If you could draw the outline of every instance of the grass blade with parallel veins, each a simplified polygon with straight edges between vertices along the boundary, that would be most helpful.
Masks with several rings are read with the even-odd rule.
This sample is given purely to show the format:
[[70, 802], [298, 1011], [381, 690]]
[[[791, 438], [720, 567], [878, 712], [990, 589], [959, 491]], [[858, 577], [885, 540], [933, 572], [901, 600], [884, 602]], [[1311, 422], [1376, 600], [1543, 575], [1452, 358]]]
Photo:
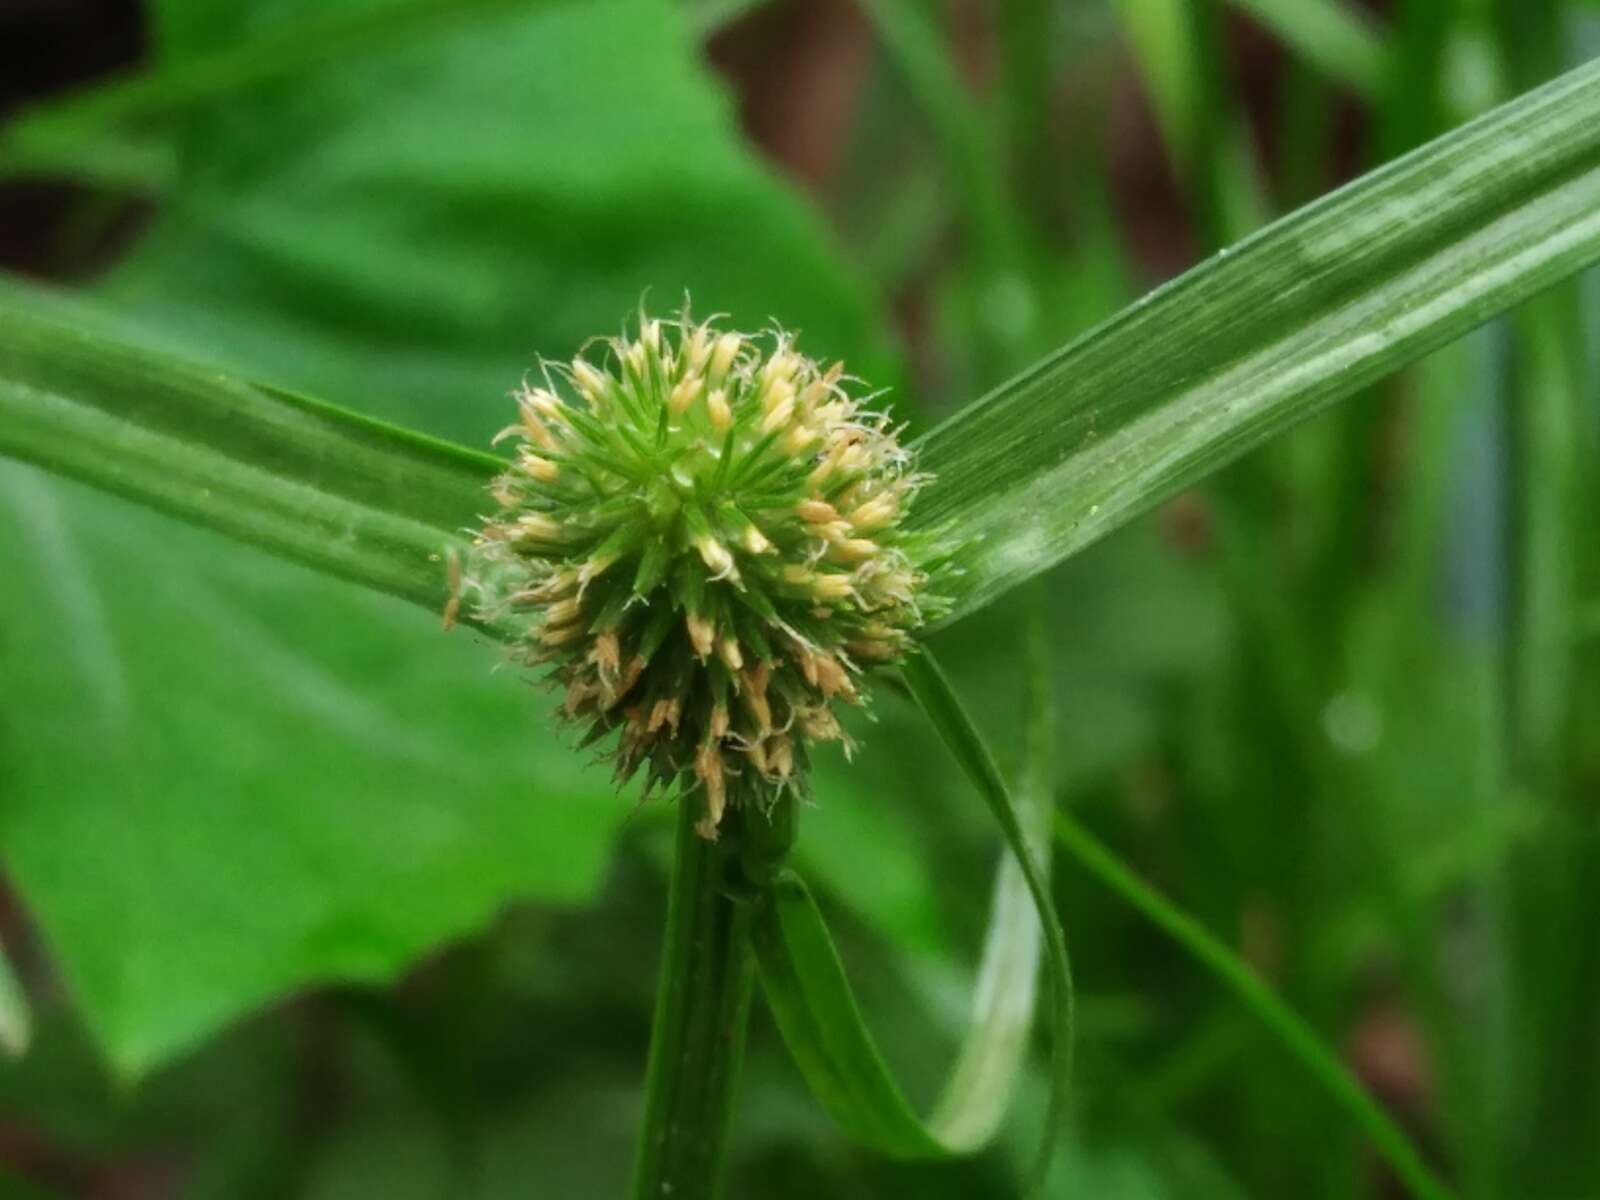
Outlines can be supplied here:
[[1592, 62], [1373, 173], [1218, 255], [1078, 339], [922, 438], [923, 465], [935, 475], [912, 519], [923, 526], [947, 522], [961, 544], [953, 620], [976, 609], [1264, 441], [1550, 284], [1600, 259], [1600, 62]]
[[930, 1117], [920, 1118], [893, 1079], [862, 1016], [824, 920], [804, 882], [793, 871], [783, 871], [760, 900], [752, 933], [764, 992], [784, 1041], [814, 1095], [844, 1131], [860, 1143], [897, 1158], [918, 1159], [973, 1153], [989, 1142], [1000, 1125], [1024, 1064], [1033, 1018], [1037, 971], [1042, 947], [1050, 970], [1054, 1063], [1049, 1111], [1034, 1179], [1041, 1183], [1060, 1128], [1071, 1063], [1073, 992], [1065, 941], [1048, 889], [1050, 791], [1038, 761], [1047, 753], [1045, 724], [1033, 721], [1028, 734], [1030, 769], [1015, 799], [931, 654], [922, 652], [902, 667], [908, 686], [1000, 824], [1009, 853], [1000, 865], [969, 1022], [959, 1053]]
[[6, 292], [0, 292], [0, 452], [114, 492], [354, 582], [440, 610], [449, 594], [445, 556], [485, 503], [483, 488], [500, 460], [287, 393], [240, 381], [211, 369], [131, 346], [24, 311]]

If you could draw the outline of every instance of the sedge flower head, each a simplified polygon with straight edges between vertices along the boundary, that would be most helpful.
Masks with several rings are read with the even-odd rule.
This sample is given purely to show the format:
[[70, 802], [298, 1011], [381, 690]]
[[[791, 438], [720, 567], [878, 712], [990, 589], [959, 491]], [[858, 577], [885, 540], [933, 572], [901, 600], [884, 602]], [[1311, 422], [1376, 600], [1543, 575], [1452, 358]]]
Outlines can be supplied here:
[[867, 408], [838, 363], [824, 370], [780, 331], [753, 337], [684, 315], [668, 322], [642, 315], [634, 335], [605, 340], [569, 364], [545, 364], [542, 383], [517, 392], [518, 420], [501, 435], [516, 442], [515, 459], [490, 489], [500, 509], [476, 535], [473, 582], [487, 618], [517, 622], [516, 654], [562, 691], [561, 715], [584, 730], [583, 742], [605, 746], [622, 781], [642, 774], [646, 792], [675, 787], [704, 804], [700, 832], [712, 837], [728, 805], [768, 805], [787, 791], [804, 792], [811, 744], [844, 739], [834, 706], [863, 703], [862, 672], [901, 658], [932, 605], [917, 539], [902, 526], [921, 480], [888, 418]]

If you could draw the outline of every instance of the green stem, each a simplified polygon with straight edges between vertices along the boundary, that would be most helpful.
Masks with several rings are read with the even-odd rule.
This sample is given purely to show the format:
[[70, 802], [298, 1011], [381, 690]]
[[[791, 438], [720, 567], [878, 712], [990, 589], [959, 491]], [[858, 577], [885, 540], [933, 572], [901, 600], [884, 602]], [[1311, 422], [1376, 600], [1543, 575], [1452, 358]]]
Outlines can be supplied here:
[[665, 938], [646, 1080], [646, 1101], [634, 1189], [635, 1200], [710, 1200], [720, 1194], [727, 1133], [742, 1052], [754, 974], [750, 930], [750, 905], [726, 891], [731, 864], [728, 846], [738, 842], [733, 811], [724, 818], [723, 842], [709, 842], [695, 833], [699, 805], [681, 799]]

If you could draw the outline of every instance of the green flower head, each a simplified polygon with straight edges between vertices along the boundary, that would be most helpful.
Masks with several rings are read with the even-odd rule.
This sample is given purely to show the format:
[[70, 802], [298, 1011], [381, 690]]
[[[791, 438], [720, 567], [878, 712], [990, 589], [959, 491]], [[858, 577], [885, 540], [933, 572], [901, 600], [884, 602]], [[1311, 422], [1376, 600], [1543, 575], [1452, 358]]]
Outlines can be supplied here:
[[844, 739], [834, 705], [862, 703], [861, 671], [900, 659], [930, 606], [913, 539], [901, 526], [921, 479], [887, 418], [862, 406], [840, 364], [822, 370], [779, 331], [754, 337], [691, 321], [687, 313], [666, 323], [641, 315], [636, 336], [606, 340], [600, 353], [543, 367], [543, 384], [515, 394], [521, 418], [501, 435], [520, 442], [514, 462], [490, 489], [501, 509], [478, 533], [474, 578], [487, 618], [525, 622], [515, 653], [564, 692], [563, 716], [585, 728], [584, 743], [609, 745], [620, 781], [644, 772], [645, 791], [678, 786], [703, 798], [702, 834], [712, 837], [728, 804], [770, 804], [786, 790], [805, 791], [809, 743]]

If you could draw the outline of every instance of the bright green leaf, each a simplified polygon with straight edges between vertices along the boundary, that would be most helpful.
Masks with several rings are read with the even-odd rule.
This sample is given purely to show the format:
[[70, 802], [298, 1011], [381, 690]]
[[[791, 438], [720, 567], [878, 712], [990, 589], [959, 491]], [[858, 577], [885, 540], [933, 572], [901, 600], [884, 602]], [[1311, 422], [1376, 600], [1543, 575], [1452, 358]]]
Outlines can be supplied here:
[[[913, 693], [996, 815], [1009, 847], [997, 879], [967, 1033], [942, 1094], [927, 1120], [918, 1116], [893, 1079], [860, 1012], [822, 915], [802, 880], [791, 871], [780, 876], [760, 903], [753, 932], [765, 996], [790, 1051], [817, 1100], [851, 1137], [879, 1151], [900, 1158], [929, 1158], [973, 1152], [995, 1136], [1026, 1062], [1042, 936], [1049, 953], [1053, 996], [1052, 1023], [1056, 1067], [1045, 1141], [1046, 1152], [1055, 1143], [1070, 1060], [1072, 992], [1063, 939], [1043, 874], [1049, 856], [1045, 834], [1047, 784], [1031, 772], [1019, 804], [1011, 795], [931, 657], [922, 654], [907, 667]], [[1033, 730], [1036, 750], [1049, 729], [1046, 717]]]
[[962, 546], [953, 620], [1089, 543], [1269, 438], [1600, 256], [1600, 61], [1565, 75], [1224, 251], [1012, 380], [920, 440], [923, 465], [935, 475], [912, 519], [929, 527], [947, 522]]

